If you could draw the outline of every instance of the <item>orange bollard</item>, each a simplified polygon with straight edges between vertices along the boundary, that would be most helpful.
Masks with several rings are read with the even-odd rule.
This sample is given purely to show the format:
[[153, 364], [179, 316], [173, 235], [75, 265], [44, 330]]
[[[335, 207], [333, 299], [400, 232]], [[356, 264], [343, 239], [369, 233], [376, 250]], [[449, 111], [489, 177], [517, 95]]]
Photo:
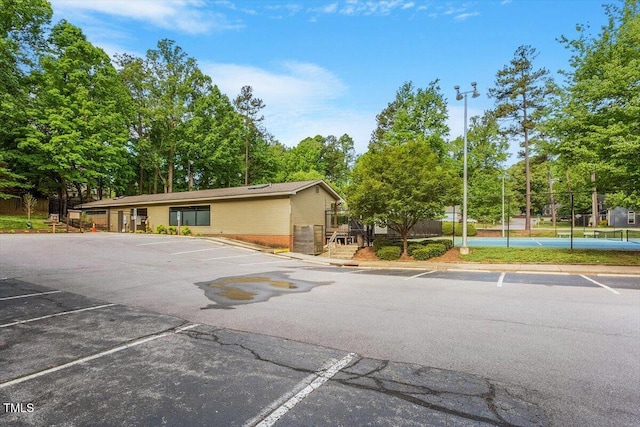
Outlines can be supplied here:
[[94, 222], [92, 225], [91, 232], [96, 232], [96, 226]]

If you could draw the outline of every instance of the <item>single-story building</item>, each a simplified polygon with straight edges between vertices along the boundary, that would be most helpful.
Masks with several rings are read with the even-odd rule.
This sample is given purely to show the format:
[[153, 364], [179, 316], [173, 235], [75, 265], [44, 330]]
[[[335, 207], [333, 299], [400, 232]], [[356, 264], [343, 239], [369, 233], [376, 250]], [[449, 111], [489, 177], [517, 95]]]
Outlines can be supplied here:
[[616, 207], [616, 208], [607, 210], [607, 222], [609, 226], [620, 228], [636, 228], [640, 227], [640, 213], [628, 208]]
[[293, 251], [307, 253], [321, 253], [325, 234], [325, 212], [344, 200], [328, 184], [321, 180], [293, 182], [171, 193], [119, 197], [86, 203], [75, 207], [83, 210], [87, 217], [101, 229], [116, 232], [148, 231], [157, 232], [159, 226], [181, 228], [188, 227], [192, 234], [221, 236], [276, 247], [286, 247]]

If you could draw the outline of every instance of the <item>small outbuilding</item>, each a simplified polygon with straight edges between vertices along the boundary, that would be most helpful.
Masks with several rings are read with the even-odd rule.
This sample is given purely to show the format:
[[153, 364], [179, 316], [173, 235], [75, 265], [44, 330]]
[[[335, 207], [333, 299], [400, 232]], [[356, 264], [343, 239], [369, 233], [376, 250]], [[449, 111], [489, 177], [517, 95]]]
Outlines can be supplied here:
[[321, 253], [325, 237], [325, 212], [333, 208], [343, 200], [328, 184], [321, 180], [280, 183], [184, 192], [119, 197], [86, 203], [75, 207], [82, 209], [87, 219], [101, 229], [116, 232], [155, 232], [172, 227], [183, 232], [187, 226], [191, 234], [221, 236], [274, 247], [285, 247], [295, 252], [314, 254]]

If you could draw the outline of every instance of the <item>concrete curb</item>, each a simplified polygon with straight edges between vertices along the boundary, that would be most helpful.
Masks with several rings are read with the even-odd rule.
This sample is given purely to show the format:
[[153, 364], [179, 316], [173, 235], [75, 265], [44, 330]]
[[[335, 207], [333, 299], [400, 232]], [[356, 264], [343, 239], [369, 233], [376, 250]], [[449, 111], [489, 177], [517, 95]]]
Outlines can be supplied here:
[[529, 264], [525, 263], [503, 264], [461, 263], [452, 263], [417, 261], [404, 262], [394, 261], [376, 261], [356, 260], [334, 259], [291, 252], [278, 252], [276, 249], [239, 241], [225, 238], [213, 237], [202, 237], [204, 239], [220, 243], [258, 251], [289, 259], [294, 259], [313, 264], [346, 267], [356, 267], [366, 269], [392, 269], [452, 271], [468, 270], [494, 272], [523, 272], [556, 274], [618, 275], [640, 277], [640, 266], [587, 265], [559, 264]]
[[632, 266], [590, 265], [535, 264], [518, 263], [512, 264], [453, 263], [435, 263], [415, 261], [409, 262], [377, 261], [348, 260], [324, 258], [288, 252], [277, 255], [316, 264], [349, 267], [356, 267], [366, 269], [392, 269], [452, 271], [466, 270], [494, 272], [524, 272], [539, 273], [607, 275], [626, 275], [640, 278], [640, 267]]

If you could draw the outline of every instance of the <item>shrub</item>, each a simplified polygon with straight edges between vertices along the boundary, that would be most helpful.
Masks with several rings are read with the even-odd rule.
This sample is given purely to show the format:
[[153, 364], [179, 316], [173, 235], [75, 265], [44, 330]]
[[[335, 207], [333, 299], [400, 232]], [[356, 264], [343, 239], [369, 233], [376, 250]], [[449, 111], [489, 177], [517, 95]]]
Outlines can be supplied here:
[[170, 226], [167, 230], [168, 234], [171, 235], [175, 235], [177, 234], [177, 230], [175, 226]]
[[413, 253], [413, 258], [416, 260], [427, 260], [431, 258], [440, 256], [446, 253], [446, 249], [444, 245], [440, 243], [434, 243], [424, 246], [423, 248], [415, 250]]
[[181, 231], [183, 236], [190, 236], [192, 234], [191, 230], [187, 227], [184, 227]]
[[435, 240], [430, 240], [425, 243], [434, 244], [440, 244], [444, 245], [444, 246], [447, 251], [453, 248], [453, 244], [452, 240], [446, 239], [433, 239]]
[[156, 233], [159, 234], [167, 234], [167, 231], [164, 225], [158, 225], [156, 228]]
[[412, 243], [408, 245], [407, 251], [409, 256], [412, 256], [415, 250], [421, 249], [424, 247], [423, 243], [427, 243], [429, 242], [425, 242], [421, 243]]
[[378, 238], [373, 241], [373, 248], [376, 253], [383, 247], [388, 246], [393, 246], [393, 242], [389, 240], [381, 238]]
[[[450, 222], [442, 222], [442, 230], [443, 236], [448, 236], [452, 235], [453, 229], [453, 224]], [[477, 231], [474, 225], [468, 222], [467, 227], [467, 236], [473, 236], [477, 235]], [[455, 223], [455, 236], [462, 236], [462, 223]]]
[[387, 260], [389, 261], [396, 260], [400, 257], [402, 250], [399, 246], [384, 246], [379, 249], [375, 254], [382, 260]]

